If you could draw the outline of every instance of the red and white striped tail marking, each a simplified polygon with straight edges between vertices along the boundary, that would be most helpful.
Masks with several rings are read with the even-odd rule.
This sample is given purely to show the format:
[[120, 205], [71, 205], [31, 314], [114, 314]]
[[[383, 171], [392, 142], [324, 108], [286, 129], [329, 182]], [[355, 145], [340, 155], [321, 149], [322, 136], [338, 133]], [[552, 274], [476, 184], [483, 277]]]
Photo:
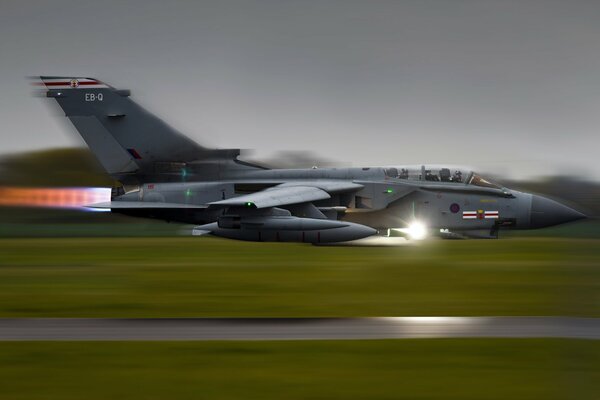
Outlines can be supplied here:
[[497, 211], [491, 211], [478, 210], [474, 211], [463, 211], [463, 219], [498, 219], [499, 217], [499, 212]]
[[49, 89], [77, 89], [108, 88], [109, 86], [97, 80], [89, 78], [75, 78], [71, 79], [63, 78], [42, 78], [42, 83]]

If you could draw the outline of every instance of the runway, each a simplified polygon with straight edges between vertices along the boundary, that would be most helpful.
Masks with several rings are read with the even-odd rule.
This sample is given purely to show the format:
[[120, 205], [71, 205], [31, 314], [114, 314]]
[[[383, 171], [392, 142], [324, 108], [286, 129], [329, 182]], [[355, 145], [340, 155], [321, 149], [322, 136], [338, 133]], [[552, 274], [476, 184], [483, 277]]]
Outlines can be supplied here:
[[107, 341], [126, 340], [145, 341], [168, 340], [335, 340], [378, 339], [499, 337], [504, 338], [559, 338], [600, 339], [600, 318], [538, 317], [375, 317], [371, 318], [216, 318], [194, 319], [101, 319], [69, 318], [27, 319], [0, 319], [0, 341]]

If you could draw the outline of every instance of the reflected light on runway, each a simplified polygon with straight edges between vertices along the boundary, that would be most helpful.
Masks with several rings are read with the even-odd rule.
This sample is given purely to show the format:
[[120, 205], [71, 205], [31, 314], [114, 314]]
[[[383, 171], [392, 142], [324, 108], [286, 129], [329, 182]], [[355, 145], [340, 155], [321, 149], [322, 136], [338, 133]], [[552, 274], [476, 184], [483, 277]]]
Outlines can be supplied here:
[[376, 318], [376, 320], [383, 322], [388, 328], [400, 334], [415, 337], [438, 337], [469, 336], [473, 334], [484, 327], [488, 321], [486, 317], [460, 317], [432, 316], [414, 317], [384, 317]]
[[0, 187], [0, 206], [19, 207], [61, 208], [70, 209], [76, 209], [88, 211], [95, 211], [84, 206], [96, 203], [110, 201], [111, 193], [111, 188], [92, 188], [88, 187], [74, 188], [55, 188], [11, 187]]

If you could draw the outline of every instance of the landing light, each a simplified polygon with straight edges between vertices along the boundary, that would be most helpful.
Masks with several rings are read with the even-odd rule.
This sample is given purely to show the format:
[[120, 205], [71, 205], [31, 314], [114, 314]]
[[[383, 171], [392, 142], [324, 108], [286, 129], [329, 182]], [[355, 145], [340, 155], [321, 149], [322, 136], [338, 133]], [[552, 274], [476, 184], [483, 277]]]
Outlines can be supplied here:
[[410, 239], [415, 240], [422, 240], [426, 238], [427, 234], [427, 229], [423, 223], [417, 222], [414, 222], [406, 228], [399, 228], [393, 229], [403, 233], [407, 235]]
[[422, 223], [416, 222], [409, 226], [407, 232], [410, 237], [415, 240], [421, 240], [425, 238], [427, 234], [427, 232], [426, 228]]

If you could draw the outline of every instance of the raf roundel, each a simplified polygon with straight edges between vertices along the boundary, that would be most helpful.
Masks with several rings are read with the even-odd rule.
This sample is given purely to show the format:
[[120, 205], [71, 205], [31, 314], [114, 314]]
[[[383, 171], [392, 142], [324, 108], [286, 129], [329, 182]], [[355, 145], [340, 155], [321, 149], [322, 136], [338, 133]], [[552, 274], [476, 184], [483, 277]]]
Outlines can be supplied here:
[[455, 214], [459, 212], [460, 208], [460, 206], [456, 203], [454, 203], [450, 205], [450, 211]]
[[70, 86], [73, 88], [75, 88], [79, 87], [79, 81], [76, 79], [72, 79], [70, 82]]

